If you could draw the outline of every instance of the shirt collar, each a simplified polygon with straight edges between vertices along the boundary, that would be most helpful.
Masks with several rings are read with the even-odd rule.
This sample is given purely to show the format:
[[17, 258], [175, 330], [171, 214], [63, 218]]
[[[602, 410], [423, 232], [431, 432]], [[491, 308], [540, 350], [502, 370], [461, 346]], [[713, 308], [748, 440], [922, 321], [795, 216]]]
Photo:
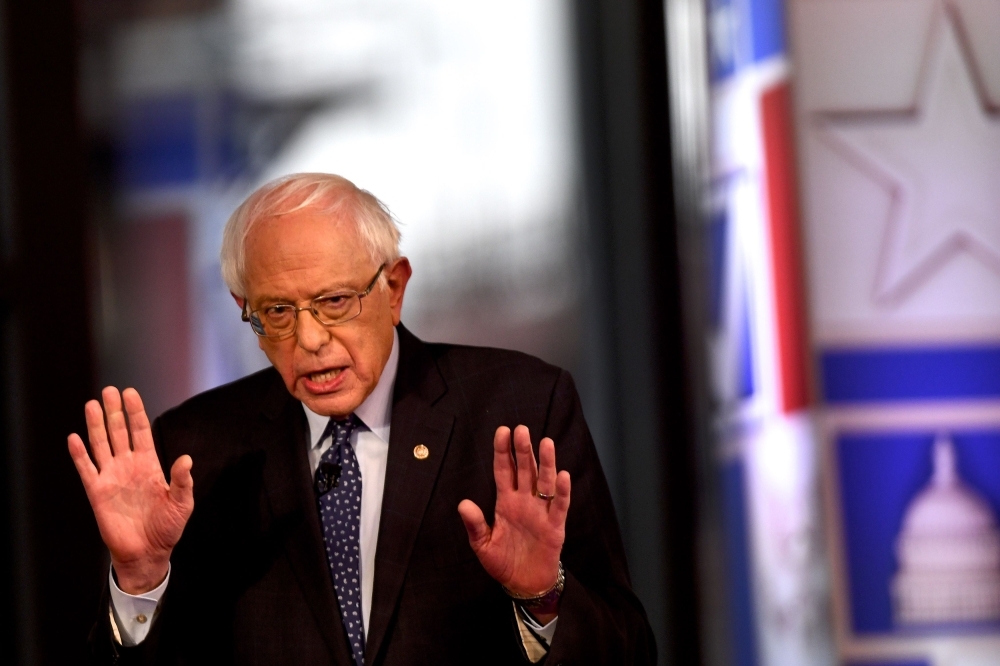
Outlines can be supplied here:
[[[393, 389], [398, 367], [399, 355], [399, 342], [398, 333], [394, 328], [392, 349], [376, 387], [353, 413], [367, 428], [384, 442], [388, 443], [391, 420]], [[320, 443], [320, 438], [325, 429], [330, 417], [317, 414], [302, 403], [310, 429], [310, 447], [315, 449]]]

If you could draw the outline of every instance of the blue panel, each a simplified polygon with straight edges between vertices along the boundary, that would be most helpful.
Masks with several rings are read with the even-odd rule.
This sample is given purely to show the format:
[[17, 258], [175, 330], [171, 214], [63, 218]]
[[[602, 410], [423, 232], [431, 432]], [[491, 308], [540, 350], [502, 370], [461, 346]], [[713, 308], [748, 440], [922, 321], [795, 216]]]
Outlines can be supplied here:
[[729, 615], [732, 645], [733, 663], [737, 666], [757, 666], [757, 656], [751, 584], [744, 471], [743, 462], [731, 462], [722, 467], [723, 518], [726, 541], [726, 557], [728, 580]]
[[224, 94], [219, 101], [218, 119], [214, 128], [212, 143], [213, 147], [213, 174], [231, 179], [240, 175], [248, 167], [247, 140], [239, 141], [239, 130], [248, 131], [238, 123], [241, 106], [239, 98], [231, 94]]
[[845, 349], [824, 351], [821, 355], [824, 394], [827, 401], [835, 403], [878, 401], [986, 398], [1000, 397], [1000, 345], [984, 346], [940, 347], [893, 349]]
[[[854, 631], [860, 634], [903, 632], [901, 628], [894, 627], [890, 591], [891, 581], [896, 572], [895, 542], [901, 528], [905, 510], [917, 492], [928, 483], [932, 470], [932, 448], [935, 432], [896, 432], [883, 433], [843, 434], [837, 440], [841, 499], [851, 613]], [[952, 433], [960, 476], [972, 487], [989, 501], [995, 512], [1000, 508], [1000, 430], [962, 431]], [[904, 633], [960, 633], [997, 630], [997, 623], [966, 623], [958, 625], [932, 625], [906, 629]]]
[[784, 55], [787, 49], [786, 36], [785, 3], [781, 0], [749, 0], [745, 3], [732, 0], [709, 0], [708, 13], [708, 42], [710, 58], [710, 77], [714, 84], [735, 74], [747, 66], [772, 57]]
[[193, 183], [198, 178], [197, 109], [195, 97], [189, 95], [147, 99], [131, 102], [125, 105], [116, 141], [117, 176], [120, 183], [129, 188], [142, 188]]
[[744, 283], [744, 291], [741, 315], [740, 340], [739, 397], [748, 398], [754, 394], [755, 388], [754, 362], [749, 304], [749, 298], [746, 292], [747, 287]]
[[740, 13], [732, 0], [709, 0], [708, 7], [708, 43], [710, 59], [710, 77], [712, 82], [717, 82], [730, 76], [736, 71], [737, 61], [737, 54], [742, 50], [739, 41], [739, 25], [741, 18]]
[[773, 56], [784, 54], [786, 50], [785, 19], [785, 8], [783, 0], [749, 0], [752, 34], [753, 60], [757, 62]]

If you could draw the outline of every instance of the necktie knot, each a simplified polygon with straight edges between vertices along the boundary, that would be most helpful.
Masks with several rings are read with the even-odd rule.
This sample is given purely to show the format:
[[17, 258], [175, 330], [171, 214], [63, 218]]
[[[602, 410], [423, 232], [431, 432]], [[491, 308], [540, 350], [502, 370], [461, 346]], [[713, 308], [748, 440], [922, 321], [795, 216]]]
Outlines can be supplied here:
[[320, 443], [328, 437], [333, 437], [332, 446], [336, 446], [341, 441], [348, 443], [351, 435], [356, 428], [360, 425], [360, 421], [353, 413], [346, 418], [340, 419], [330, 418], [319, 440]]
[[337, 486], [344, 466], [345, 454], [345, 447], [350, 448], [350, 437], [360, 422], [353, 414], [349, 418], [337, 420], [330, 418], [318, 442], [322, 442], [328, 437], [332, 438], [331, 445], [322, 456], [314, 474], [314, 490], [317, 497], [321, 497]]

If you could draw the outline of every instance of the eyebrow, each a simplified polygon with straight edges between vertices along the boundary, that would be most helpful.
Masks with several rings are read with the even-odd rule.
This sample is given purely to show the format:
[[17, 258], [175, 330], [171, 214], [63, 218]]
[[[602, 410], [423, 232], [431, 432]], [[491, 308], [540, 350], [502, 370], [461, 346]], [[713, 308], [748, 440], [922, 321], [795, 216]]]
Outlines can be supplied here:
[[[325, 296], [332, 295], [340, 291], [359, 291], [353, 287], [348, 285], [342, 285], [321, 291], [305, 299], [311, 301]], [[258, 298], [258, 302], [270, 304], [285, 303], [290, 304], [296, 302], [292, 299], [284, 296], [265, 295]]]

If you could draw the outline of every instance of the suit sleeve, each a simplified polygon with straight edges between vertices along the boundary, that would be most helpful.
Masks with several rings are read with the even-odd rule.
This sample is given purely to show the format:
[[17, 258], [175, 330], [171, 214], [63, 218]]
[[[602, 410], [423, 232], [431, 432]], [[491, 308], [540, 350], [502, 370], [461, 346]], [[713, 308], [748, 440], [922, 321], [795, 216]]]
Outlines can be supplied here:
[[564, 370], [555, 382], [544, 434], [555, 441], [557, 468], [570, 471], [572, 483], [571, 505], [568, 513], [562, 560], [566, 574], [565, 588], [560, 600], [558, 625], [547, 658], [546, 664], [654, 664], [656, 660], [655, 641], [645, 613], [632, 589], [618, 524], [610, 494], [593, 441], [584, 419], [579, 398], [570, 375]]

